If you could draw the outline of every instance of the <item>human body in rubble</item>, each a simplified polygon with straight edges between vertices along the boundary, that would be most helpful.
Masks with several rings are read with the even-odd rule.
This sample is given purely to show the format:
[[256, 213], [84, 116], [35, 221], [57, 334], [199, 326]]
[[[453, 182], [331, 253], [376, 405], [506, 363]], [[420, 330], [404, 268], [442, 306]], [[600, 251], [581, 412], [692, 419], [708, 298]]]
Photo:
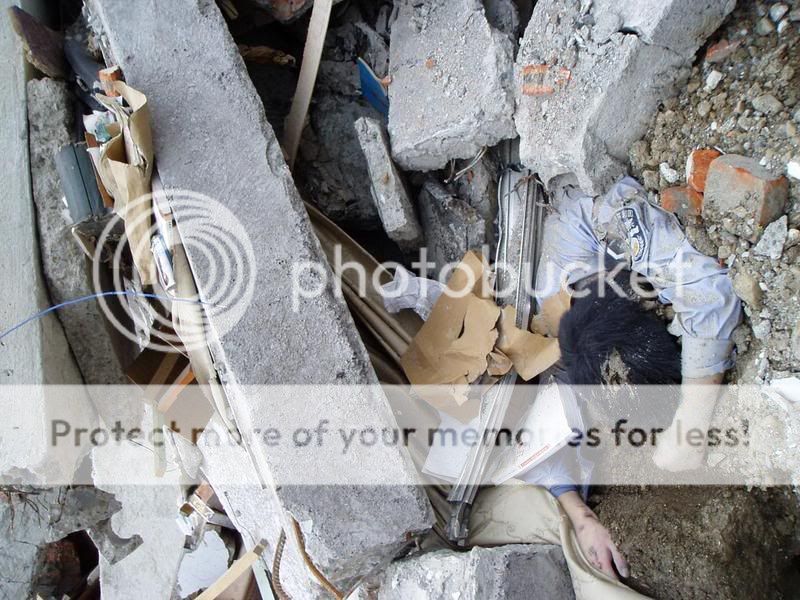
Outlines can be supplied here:
[[[554, 186], [553, 203], [556, 210], [546, 221], [535, 294], [538, 304], [569, 286], [581, 288], [583, 281], [599, 280], [597, 272], [619, 272], [619, 264], [648, 280], [661, 303], [673, 306], [675, 317], [668, 329], [652, 314], [645, 313], [635, 300], [608, 292], [616, 286], [601, 282], [601, 286], [582, 286], [583, 294], [575, 294], [571, 307], [561, 318], [558, 335], [562, 354], [560, 365], [560, 381], [575, 385], [602, 385], [604, 369], [613, 353], [622, 359], [629, 384], [670, 384], [682, 382], [682, 398], [670, 428], [659, 438], [654, 459], [659, 468], [674, 471], [698, 468], [705, 462], [705, 449], [676, 444], [672, 431], [679, 422], [684, 432], [694, 427], [707, 432], [718, 394], [718, 386], [697, 384], [721, 384], [726, 371], [732, 366], [732, 332], [741, 320], [741, 308], [725, 270], [716, 260], [700, 253], [690, 245], [675, 216], [650, 203], [643, 188], [633, 178], [625, 177], [604, 195], [593, 198], [570, 185]], [[628, 567], [609, 534], [583, 500], [582, 495], [556, 457], [522, 476], [527, 482], [546, 485], [572, 521], [580, 547], [590, 563], [614, 579], [617, 573], [627, 577]], [[680, 355], [672, 335], [681, 337]]]

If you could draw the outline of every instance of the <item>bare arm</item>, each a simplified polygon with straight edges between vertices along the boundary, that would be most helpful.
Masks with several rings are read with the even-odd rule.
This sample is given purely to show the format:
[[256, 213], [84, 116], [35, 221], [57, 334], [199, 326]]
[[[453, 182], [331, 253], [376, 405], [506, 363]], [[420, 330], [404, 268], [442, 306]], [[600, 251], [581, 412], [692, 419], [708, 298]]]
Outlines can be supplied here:
[[608, 531], [600, 522], [596, 515], [585, 503], [577, 492], [571, 491], [559, 495], [558, 500], [573, 525], [579, 544], [584, 555], [593, 566], [615, 580], [618, 579], [617, 573], [625, 578], [629, 576], [628, 564], [612, 540]]

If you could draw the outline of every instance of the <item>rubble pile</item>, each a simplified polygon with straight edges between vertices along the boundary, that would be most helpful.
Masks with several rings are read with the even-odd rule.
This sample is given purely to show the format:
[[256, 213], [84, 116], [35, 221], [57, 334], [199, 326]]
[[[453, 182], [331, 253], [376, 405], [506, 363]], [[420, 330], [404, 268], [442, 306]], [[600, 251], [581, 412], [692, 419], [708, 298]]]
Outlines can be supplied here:
[[[0, 67], [15, 135], [26, 130], [28, 147], [8, 160], [31, 181], [8, 190], [22, 198], [1, 228], [21, 266], [2, 270], [10, 308], [0, 307], [3, 322], [27, 325], [0, 367], [4, 384], [135, 384], [136, 397], [78, 385], [61, 403], [37, 391], [8, 403], [11, 435], [2, 434], [2, 482], [33, 479], [37, 486], [0, 485], [0, 596], [7, 596], [145, 598], [245, 597], [312, 598], [575, 598], [569, 555], [557, 545], [520, 543], [458, 551], [444, 544], [436, 493], [428, 496], [412, 447], [354, 444], [345, 452], [302, 452], [312, 439], [285, 445], [265, 443], [274, 426], [319, 423], [316, 436], [358, 423], [367, 431], [396, 431], [403, 418], [379, 384], [405, 382], [399, 367], [381, 363], [377, 345], [400, 361], [423, 322], [408, 315], [376, 315], [375, 298], [358, 296], [332, 255], [330, 231], [346, 242], [344, 261], [391, 260], [410, 267], [421, 254], [436, 278], [464, 257], [530, 250], [532, 238], [509, 250], [499, 243], [510, 193], [571, 183], [598, 195], [627, 172], [640, 178], [654, 202], [678, 216], [694, 246], [724, 263], [747, 316], [735, 333], [739, 356], [733, 381], [762, 384], [800, 372], [800, 136], [800, 8], [779, 2], [736, 5], [735, 0], [586, 0], [301, 0], [174, 0], [148, 8], [122, 0], [74, 0], [62, 33], [27, 22], [27, 58], [45, 75], [27, 82], [21, 52], [7, 26], [0, 39], [12, 60]], [[697, 501], [692, 488], [654, 493], [656, 509], [637, 509], [647, 492], [610, 487], [591, 501], [637, 566], [624, 584], [656, 598], [751, 597], [786, 574], [799, 508], [793, 494], [704, 493]], [[489, 350], [478, 353], [488, 377], [518, 377], [503, 349], [513, 336], [545, 340], [512, 304], [503, 308], [477, 283], [465, 306], [492, 308], [479, 337]], [[161, 440], [55, 448], [48, 438], [53, 423], [159, 432]], [[793, 443], [800, 421], [761, 398], [753, 428]], [[298, 158], [281, 146], [305, 90], [312, 98], [300, 117]], [[458, 363], [469, 318], [447, 326]], [[137, 234], [135, 191], [146, 197], [145, 221], [156, 233]], [[765, 551], [738, 567], [731, 556], [759, 542]], [[116, 253], [122, 232], [146, 242]], [[174, 425], [183, 410], [198, 427], [189, 434]], [[502, 172], [513, 171], [514, 188], [498, 197]], [[116, 213], [123, 216], [110, 239], [98, 233]], [[92, 485], [48, 484], [55, 476], [88, 479]], [[76, 300], [103, 296], [113, 278], [110, 306]], [[313, 32], [324, 37], [318, 64], [313, 64]], [[53, 315], [45, 307], [74, 302], [77, 309]], [[227, 254], [222, 273], [210, 247]], [[719, 411], [722, 423], [736, 412], [733, 403]], [[76, 218], [75, 193], [87, 204]], [[739, 471], [758, 471], [759, 465], [735, 464]], [[335, 391], [308, 391], [333, 382]], [[800, 469], [800, 457], [780, 459]], [[66, 146], [69, 163], [55, 161]], [[321, 293], [297, 294], [298, 285]]]

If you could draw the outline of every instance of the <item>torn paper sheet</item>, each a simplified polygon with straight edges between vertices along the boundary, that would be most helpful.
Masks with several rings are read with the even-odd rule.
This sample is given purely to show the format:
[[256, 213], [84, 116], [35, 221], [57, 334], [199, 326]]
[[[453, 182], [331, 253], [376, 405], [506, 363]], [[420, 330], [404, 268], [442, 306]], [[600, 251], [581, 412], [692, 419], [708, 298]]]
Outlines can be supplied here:
[[418, 277], [403, 267], [398, 265], [395, 271], [393, 281], [381, 287], [385, 307], [388, 312], [394, 314], [404, 309], [412, 309], [424, 320], [428, 320], [433, 307], [440, 296], [445, 286], [439, 281]]
[[153, 150], [149, 111], [146, 97], [123, 82], [115, 80], [114, 88], [127, 103], [127, 107], [122, 106], [117, 100], [97, 93], [96, 99], [115, 115], [116, 123], [109, 126], [110, 132], [117, 131], [110, 141], [101, 147], [98, 170], [103, 184], [114, 199], [114, 210], [124, 219], [126, 234], [133, 258], [143, 285], [152, 285], [157, 277], [150, 242], [150, 232], [152, 216], [152, 202], [150, 198], [153, 161]]
[[499, 334], [496, 347], [509, 358], [517, 372], [524, 380], [528, 381], [554, 364], [560, 359], [560, 353], [557, 339], [520, 329], [515, 326], [516, 312], [515, 308], [511, 306], [503, 308], [498, 327]]
[[458, 480], [471, 450], [471, 445], [461, 442], [469, 438], [470, 432], [476, 432], [479, 427], [479, 419], [477, 415], [467, 422], [462, 422], [442, 411], [438, 411], [440, 419], [438, 430], [449, 434], [435, 436], [422, 469], [423, 473], [450, 483], [454, 483]]

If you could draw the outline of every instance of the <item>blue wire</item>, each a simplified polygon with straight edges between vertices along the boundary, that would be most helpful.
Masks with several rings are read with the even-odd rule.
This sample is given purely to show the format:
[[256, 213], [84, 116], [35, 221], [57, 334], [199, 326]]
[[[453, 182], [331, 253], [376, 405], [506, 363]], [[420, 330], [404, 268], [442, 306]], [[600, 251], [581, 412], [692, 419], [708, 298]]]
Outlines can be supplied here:
[[166, 300], [172, 302], [185, 302], [203, 304], [212, 304], [196, 300], [180, 298], [174, 298], [147, 293], [141, 293], [130, 291], [110, 291], [84, 296], [57, 304], [29, 317], [7, 330], [0, 334], [0, 341], [4, 338], [25, 325], [61, 308], [76, 304], [90, 300], [108, 296], [137, 296], [146, 298]]

